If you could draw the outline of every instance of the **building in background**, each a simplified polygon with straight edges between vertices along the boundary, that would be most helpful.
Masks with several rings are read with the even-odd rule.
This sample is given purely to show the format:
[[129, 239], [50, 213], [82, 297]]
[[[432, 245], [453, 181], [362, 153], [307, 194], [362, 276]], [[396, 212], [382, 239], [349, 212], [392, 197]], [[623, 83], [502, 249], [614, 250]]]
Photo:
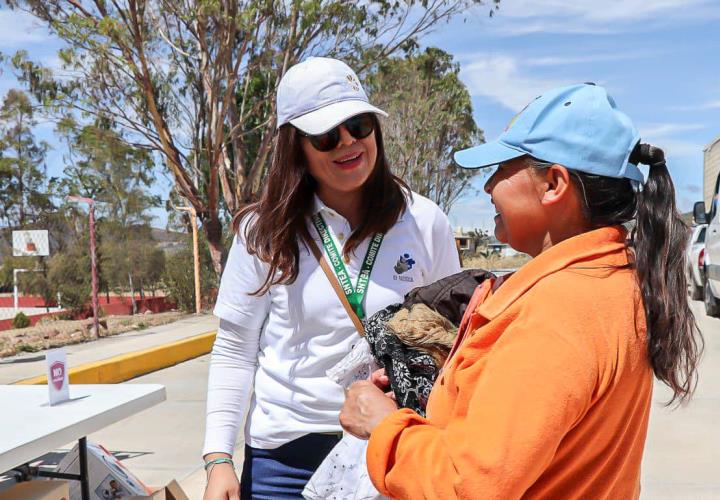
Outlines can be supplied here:
[[717, 180], [720, 173], [720, 135], [704, 148], [703, 189], [703, 200], [706, 206], [706, 210], [710, 211], [711, 204], [713, 195], [715, 191]]
[[468, 231], [464, 231], [461, 225], [454, 228], [454, 236], [459, 251], [466, 255], [481, 254], [488, 256], [492, 254], [496, 254], [500, 257], [510, 257], [520, 254], [507, 244], [499, 242], [495, 237], [482, 230], [475, 229]]
[[454, 236], [458, 250], [461, 252], [468, 254], [474, 254], [478, 249], [480, 247], [484, 246], [484, 243], [490, 238], [481, 230], [474, 229], [476, 230], [465, 231], [461, 225], [454, 228]]

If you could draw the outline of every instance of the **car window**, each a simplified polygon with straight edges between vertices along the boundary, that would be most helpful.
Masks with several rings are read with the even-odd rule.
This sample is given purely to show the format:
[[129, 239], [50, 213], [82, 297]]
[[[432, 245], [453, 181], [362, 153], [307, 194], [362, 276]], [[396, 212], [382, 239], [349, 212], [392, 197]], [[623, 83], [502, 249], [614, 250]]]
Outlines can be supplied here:
[[705, 241], [705, 239], [706, 227], [703, 227], [699, 232], [698, 237], [696, 241], [698, 243], [704, 243]]

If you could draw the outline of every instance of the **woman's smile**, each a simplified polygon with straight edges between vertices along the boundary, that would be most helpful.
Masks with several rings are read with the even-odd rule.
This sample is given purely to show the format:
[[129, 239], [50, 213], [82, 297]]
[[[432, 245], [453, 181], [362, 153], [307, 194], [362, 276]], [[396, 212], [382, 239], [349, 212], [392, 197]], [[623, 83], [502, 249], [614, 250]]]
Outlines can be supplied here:
[[333, 160], [333, 163], [340, 168], [344, 170], [350, 170], [355, 168], [361, 164], [364, 158], [362, 152], [353, 152], [340, 157], [339, 159]]

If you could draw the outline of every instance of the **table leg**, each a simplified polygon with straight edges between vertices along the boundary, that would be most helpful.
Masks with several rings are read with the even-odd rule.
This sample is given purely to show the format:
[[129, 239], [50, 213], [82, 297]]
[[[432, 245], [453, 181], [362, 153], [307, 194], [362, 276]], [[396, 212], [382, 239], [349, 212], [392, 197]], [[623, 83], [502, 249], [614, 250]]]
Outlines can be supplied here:
[[81, 492], [81, 496], [82, 500], [90, 500], [87, 454], [87, 444], [86, 437], [84, 437], [79, 440], [79, 460], [80, 470]]

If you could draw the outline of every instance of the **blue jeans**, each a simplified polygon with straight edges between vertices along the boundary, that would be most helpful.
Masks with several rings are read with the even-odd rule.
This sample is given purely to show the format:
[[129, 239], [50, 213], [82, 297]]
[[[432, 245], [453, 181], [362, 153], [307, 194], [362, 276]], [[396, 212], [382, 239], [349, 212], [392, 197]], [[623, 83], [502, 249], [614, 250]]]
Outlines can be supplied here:
[[241, 479], [241, 500], [249, 500], [299, 499], [306, 484], [319, 466], [335, 445], [339, 442], [341, 435], [321, 434], [308, 434], [283, 445], [278, 448], [267, 450], [245, 446], [245, 454]]

